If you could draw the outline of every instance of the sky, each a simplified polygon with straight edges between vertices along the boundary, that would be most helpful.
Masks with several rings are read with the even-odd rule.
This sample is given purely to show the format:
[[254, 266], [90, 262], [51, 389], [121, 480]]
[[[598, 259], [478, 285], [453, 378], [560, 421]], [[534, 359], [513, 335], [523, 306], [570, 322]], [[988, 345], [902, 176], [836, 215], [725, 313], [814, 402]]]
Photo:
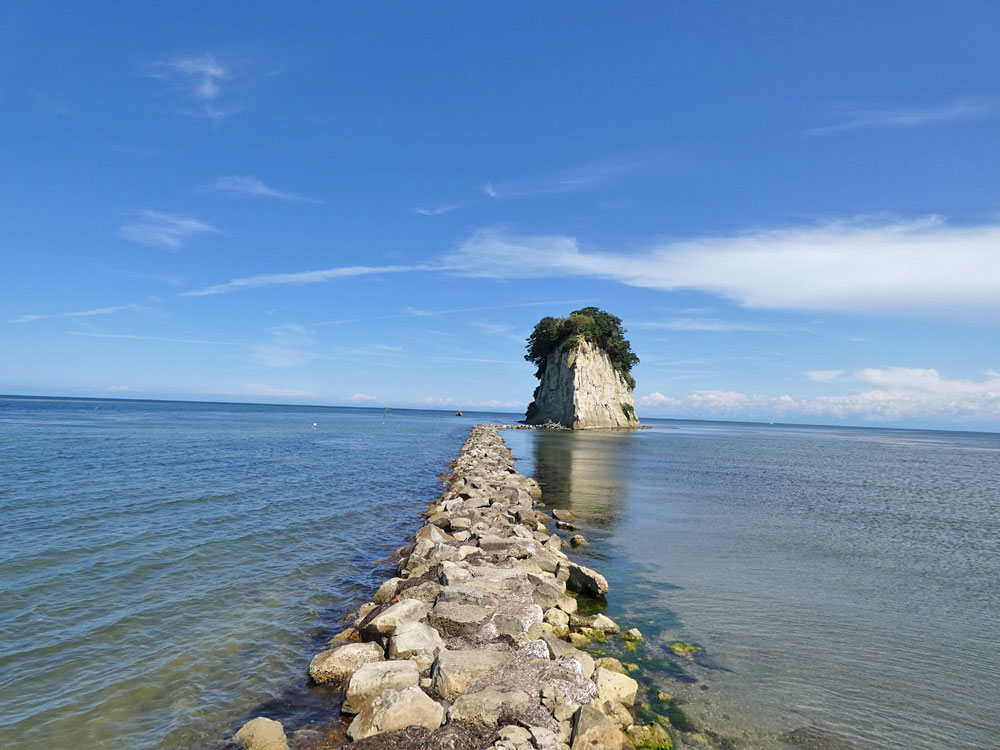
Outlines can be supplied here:
[[503, 3], [189, 2], [54, 3], [41, 1], [0, 5], [0, 393], [523, 411], [536, 385], [524, 341], [539, 318], [594, 305], [620, 316], [641, 362], [634, 369], [639, 416], [1000, 430], [1000, 5], [993, 2], [507, 2]]

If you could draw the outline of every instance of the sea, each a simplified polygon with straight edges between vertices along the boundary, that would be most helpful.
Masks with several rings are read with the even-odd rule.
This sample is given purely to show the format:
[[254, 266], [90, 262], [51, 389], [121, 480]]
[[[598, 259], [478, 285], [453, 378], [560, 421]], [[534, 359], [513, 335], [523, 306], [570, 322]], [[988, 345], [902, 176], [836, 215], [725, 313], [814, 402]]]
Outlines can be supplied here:
[[[114, 400], [0, 397], [0, 748], [34, 750], [57, 748], [221, 748], [243, 721], [261, 714], [282, 720], [292, 738], [305, 744], [323, 735], [335, 697], [307, 680], [308, 661], [392, 572], [392, 554], [420, 525], [419, 513], [440, 491], [440, 478], [475, 422], [511, 423], [517, 415], [409, 410]], [[614, 639], [594, 649], [640, 666], [644, 716], [669, 715], [705, 740], [705, 747], [940, 750], [1000, 747], [1000, 434], [658, 420], [643, 420], [651, 429], [629, 432], [504, 431], [522, 473], [539, 479], [547, 506], [570, 509], [587, 543], [569, 554], [606, 574], [611, 588], [603, 608], [624, 627], [639, 627], [646, 639], [632, 652]]]

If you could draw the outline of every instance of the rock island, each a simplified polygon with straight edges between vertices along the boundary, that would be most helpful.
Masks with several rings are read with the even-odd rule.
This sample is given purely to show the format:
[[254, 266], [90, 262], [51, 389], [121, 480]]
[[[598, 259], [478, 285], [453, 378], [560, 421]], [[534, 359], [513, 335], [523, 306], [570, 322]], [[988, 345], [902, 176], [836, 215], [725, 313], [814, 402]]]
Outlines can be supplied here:
[[635, 414], [633, 394], [635, 383], [630, 370], [640, 360], [632, 351], [619, 318], [595, 307], [587, 307], [573, 312], [565, 318], [546, 317], [539, 321], [528, 340], [528, 352], [524, 357], [538, 367], [536, 374], [540, 382], [534, 393], [534, 399], [528, 407], [525, 422], [532, 425], [556, 425], [572, 429], [629, 429], [641, 426]]

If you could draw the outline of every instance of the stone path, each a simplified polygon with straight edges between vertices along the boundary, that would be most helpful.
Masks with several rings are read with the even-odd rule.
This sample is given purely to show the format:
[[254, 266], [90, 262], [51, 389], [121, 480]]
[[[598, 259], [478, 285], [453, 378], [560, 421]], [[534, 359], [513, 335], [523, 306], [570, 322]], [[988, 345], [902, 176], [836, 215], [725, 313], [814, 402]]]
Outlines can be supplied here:
[[[671, 748], [671, 738], [659, 724], [635, 727], [633, 712], [638, 686], [615, 659], [596, 660], [574, 646], [619, 630], [617, 624], [604, 615], [578, 617], [576, 593], [602, 597], [609, 585], [598, 572], [570, 561], [561, 550], [562, 540], [547, 530], [553, 519], [536, 508], [542, 492], [535, 481], [516, 472], [513, 457], [494, 426], [476, 425], [455, 461], [444, 493], [424, 512], [428, 523], [416, 533], [414, 544], [402, 549], [397, 577], [385, 581], [352, 626], [332, 639], [330, 649], [315, 656], [309, 667], [314, 681], [344, 686], [343, 712], [354, 717], [347, 732], [357, 750], [454, 750], [488, 748], [502, 750], [617, 750], [621, 748]], [[288, 745], [275, 735], [273, 723], [261, 723], [262, 741], [256, 744], [250, 721], [236, 737], [250, 750], [280, 750]], [[573, 516], [555, 513], [566, 524]]]

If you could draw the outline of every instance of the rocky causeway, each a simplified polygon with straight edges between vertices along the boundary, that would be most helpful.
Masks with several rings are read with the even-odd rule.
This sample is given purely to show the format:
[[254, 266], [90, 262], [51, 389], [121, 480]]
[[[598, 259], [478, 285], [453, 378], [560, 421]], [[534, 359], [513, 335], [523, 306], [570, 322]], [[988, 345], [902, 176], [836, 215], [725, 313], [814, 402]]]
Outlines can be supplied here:
[[[562, 550], [564, 540], [549, 529], [558, 522], [570, 525], [574, 519], [568, 511], [544, 512], [540, 507], [541, 490], [536, 481], [518, 473], [496, 425], [475, 425], [445, 481], [446, 489], [424, 512], [426, 524], [416, 532], [414, 542], [399, 550], [398, 575], [385, 581], [357, 614], [351, 626], [331, 639], [330, 648], [316, 655], [308, 666], [312, 681], [342, 689], [346, 734], [334, 731], [321, 743], [324, 748], [419, 750], [563, 750], [641, 748], [666, 750], [674, 745], [662, 722], [637, 723], [634, 712], [639, 685], [615, 658], [596, 659], [579, 647], [611, 636], [633, 641], [643, 638], [637, 629], [621, 633], [618, 624], [602, 614], [580, 615], [578, 597], [604, 597], [609, 585], [599, 572], [570, 560]], [[238, 730], [233, 740], [247, 750], [284, 750], [289, 746], [280, 722], [258, 716]]]

